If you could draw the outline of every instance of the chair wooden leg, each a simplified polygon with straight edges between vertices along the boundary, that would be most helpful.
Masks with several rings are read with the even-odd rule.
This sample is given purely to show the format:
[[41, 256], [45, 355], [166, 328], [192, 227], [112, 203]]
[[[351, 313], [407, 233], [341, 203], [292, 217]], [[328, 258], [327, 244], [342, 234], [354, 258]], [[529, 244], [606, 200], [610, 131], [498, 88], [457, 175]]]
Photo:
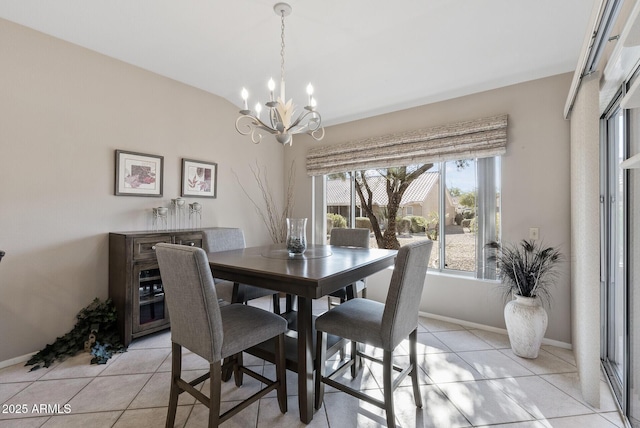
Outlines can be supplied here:
[[320, 409], [322, 405], [324, 396], [324, 383], [321, 381], [325, 374], [326, 366], [326, 342], [327, 334], [318, 330], [317, 334], [316, 349], [315, 386], [315, 406], [316, 410]]
[[283, 414], [287, 412], [286, 364], [284, 342], [284, 334], [281, 334], [276, 337], [275, 350], [276, 379], [279, 383], [277, 390], [277, 396], [280, 409]]
[[390, 351], [384, 350], [383, 359], [383, 390], [387, 424], [389, 428], [395, 428], [395, 421], [393, 397], [393, 384], [392, 379], [393, 367], [392, 352]]
[[412, 367], [410, 374], [412, 382], [414, 398], [416, 406], [420, 408], [422, 407], [422, 402], [419, 385], [418, 378], [417, 352], [417, 328], [409, 334], [410, 347], [410, 363]]
[[214, 428], [219, 426], [219, 422], [221, 395], [221, 362], [219, 361], [210, 364], [210, 387], [209, 410], [209, 421], [208, 428]]
[[170, 395], [166, 423], [166, 428], [174, 428], [178, 399], [181, 389], [178, 385], [177, 381], [181, 375], [181, 345], [172, 342], [172, 361]]
[[233, 374], [232, 365], [227, 363], [231, 362], [231, 357], [224, 358], [224, 362], [222, 366], [222, 373], [221, 377], [222, 381], [226, 382], [230, 380]]
[[240, 369], [241, 366], [243, 366], [243, 353], [241, 352], [239, 353], [234, 355], [233, 358], [234, 361], [233, 366], [233, 372], [236, 386], [240, 387], [243, 383], [243, 373]]

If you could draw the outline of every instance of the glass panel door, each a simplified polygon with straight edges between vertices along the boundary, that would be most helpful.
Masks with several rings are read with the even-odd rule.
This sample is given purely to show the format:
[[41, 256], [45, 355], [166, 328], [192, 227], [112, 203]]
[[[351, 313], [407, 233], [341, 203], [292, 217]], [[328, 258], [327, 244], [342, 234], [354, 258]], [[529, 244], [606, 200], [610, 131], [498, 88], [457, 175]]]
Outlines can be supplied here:
[[625, 399], [627, 352], [627, 286], [626, 282], [627, 212], [626, 173], [618, 166], [625, 158], [627, 149], [625, 110], [618, 109], [607, 119], [605, 143], [603, 149], [603, 190], [602, 203], [603, 217], [602, 255], [603, 312], [604, 320], [603, 355], [604, 365], [616, 395], [623, 408], [625, 408]]
[[164, 291], [159, 269], [157, 264], [144, 263], [135, 265], [133, 273], [137, 284], [137, 289], [133, 289], [133, 324], [132, 328], [135, 338], [136, 333], [163, 326], [168, 324], [168, 311], [165, 304], [165, 300]]
[[[627, 193], [628, 197], [628, 234], [627, 238], [628, 250], [627, 258], [628, 262], [627, 280], [628, 288], [628, 332], [629, 336], [628, 349], [629, 360], [627, 365], [628, 369], [628, 399], [629, 407], [627, 413], [628, 418], [633, 428], [640, 428], [640, 330], [638, 320], [640, 313], [640, 267], [638, 263], [640, 259], [640, 169], [633, 169], [628, 171]], [[629, 112], [629, 126], [630, 130], [629, 147], [629, 157], [640, 152], [640, 109], [634, 109]]]

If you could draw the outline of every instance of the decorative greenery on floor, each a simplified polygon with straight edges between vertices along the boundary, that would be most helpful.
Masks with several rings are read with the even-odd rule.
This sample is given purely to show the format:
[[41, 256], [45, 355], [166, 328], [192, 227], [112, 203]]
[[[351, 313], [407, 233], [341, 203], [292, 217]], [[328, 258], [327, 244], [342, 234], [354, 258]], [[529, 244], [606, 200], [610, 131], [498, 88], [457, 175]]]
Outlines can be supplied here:
[[105, 364], [116, 353], [125, 352], [126, 348], [122, 344], [116, 328], [116, 310], [110, 298], [102, 303], [97, 297], [91, 304], [80, 311], [76, 316], [78, 320], [73, 329], [62, 337], [58, 337], [53, 344], [49, 344], [43, 349], [31, 357], [24, 366], [33, 366], [30, 371], [36, 370], [42, 367], [48, 367], [55, 361], [63, 361], [67, 358], [75, 355], [81, 351], [90, 351], [93, 356], [90, 364]]

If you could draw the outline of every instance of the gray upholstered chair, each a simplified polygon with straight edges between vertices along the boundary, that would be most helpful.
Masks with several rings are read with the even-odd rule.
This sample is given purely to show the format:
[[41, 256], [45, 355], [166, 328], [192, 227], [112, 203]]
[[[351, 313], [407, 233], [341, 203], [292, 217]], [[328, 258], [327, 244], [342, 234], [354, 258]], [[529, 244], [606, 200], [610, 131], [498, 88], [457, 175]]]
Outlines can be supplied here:
[[[233, 282], [214, 278], [217, 293], [219, 298], [230, 303], [246, 303], [251, 300], [266, 296], [273, 296], [274, 313], [280, 313], [280, 307], [279, 294], [274, 291], [252, 285], [238, 284], [237, 288]], [[236, 228], [208, 228], [203, 230], [204, 234], [203, 249], [207, 252], [216, 252], [241, 249], [246, 247], [244, 235], [242, 229]]]
[[[368, 228], [333, 228], [330, 234], [330, 245], [352, 247], [369, 248], [370, 244], [370, 233]], [[339, 298], [341, 303], [349, 299], [356, 297], [361, 293], [363, 298], [366, 298], [366, 279], [361, 279], [355, 283], [334, 292], [328, 296], [328, 301], [329, 309], [333, 306], [332, 297]]]
[[[287, 322], [280, 316], [261, 309], [241, 304], [219, 305], [212, 275], [206, 254], [203, 249], [172, 244], [156, 244], [156, 253], [171, 321], [172, 367], [170, 397], [166, 427], [174, 427], [179, 393], [188, 392], [209, 408], [209, 427], [215, 427], [276, 388], [280, 409], [284, 414], [287, 410], [284, 340], [284, 333], [287, 329]], [[266, 385], [260, 391], [224, 413], [220, 414], [222, 360], [230, 357], [237, 386], [242, 385], [242, 373], [248, 374]], [[242, 365], [242, 352], [249, 348], [276, 337], [275, 345], [276, 380], [272, 381]], [[181, 378], [182, 346], [208, 361], [210, 372], [188, 383]], [[210, 378], [209, 398], [195, 387], [206, 380]]]
[[[320, 409], [324, 395], [324, 383], [386, 410], [387, 425], [395, 428], [395, 421], [393, 401], [393, 389], [410, 373], [416, 406], [421, 408], [422, 404], [418, 383], [418, 375], [416, 348], [419, 306], [433, 241], [423, 240], [401, 247], [397, 256], [385, 304], [370, 300], [358, 298], [349, 300], [325, 313], [316, 319], [317, 339], [315, 398], [315, 408]], [[383, 365], [383, 378], [384, 400], [381, 401], [338, 382], [334, 378], [343, 372], [349, 366], [355, 366], [361, 356]], [[325, 376], [326, 357], [339, 350], [340, 342], [327, 351], [326, 346], [327, 333], [338, 336], [353, 343], [363, 343], [383, 349], [383, 361], [373, 358], [358, 351], [353, 354], [355, 357], [344, 363], [332, 373]], [[404, 370], [393, 365], [392, 358], [393, 350], [408, 336], [410, 346], [410, 364]], [[397, 379], [392, 379], [393, 370], [401, 372]]]

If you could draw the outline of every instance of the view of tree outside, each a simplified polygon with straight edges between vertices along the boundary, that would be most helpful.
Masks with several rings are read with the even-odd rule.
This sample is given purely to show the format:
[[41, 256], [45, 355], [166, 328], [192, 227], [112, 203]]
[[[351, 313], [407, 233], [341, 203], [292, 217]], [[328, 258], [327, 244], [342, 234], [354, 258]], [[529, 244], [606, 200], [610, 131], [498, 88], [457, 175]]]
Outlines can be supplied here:
[[[440, 269], [440, 244], [445, 243], [445, 261], [443, 268], [471, 272], [476, 271], [476, 202], [477, 192], [476, 161], [472, 159], [448, 162], [441, 164], [425, 164], [394, 168], [360, 171], [347, 174], [329, 175], [327, 185], [328, 227], [368, 227], [371, 231], [371, 247], [395, 249], [410, 242], [428, 238], [434, 241], [430, 265]], [[349, 189], [355, 192], [355, 225], [349, 225], [350, 208]], [[445, 167], [445, 185], [441, 186], [440, 165]], [[440, 218], [444, 215], [444, 227], [440, 229]], [[350, 189], [352, 176], [356, 184]], [[444, 229], [444, 237], [439, 236]]]

